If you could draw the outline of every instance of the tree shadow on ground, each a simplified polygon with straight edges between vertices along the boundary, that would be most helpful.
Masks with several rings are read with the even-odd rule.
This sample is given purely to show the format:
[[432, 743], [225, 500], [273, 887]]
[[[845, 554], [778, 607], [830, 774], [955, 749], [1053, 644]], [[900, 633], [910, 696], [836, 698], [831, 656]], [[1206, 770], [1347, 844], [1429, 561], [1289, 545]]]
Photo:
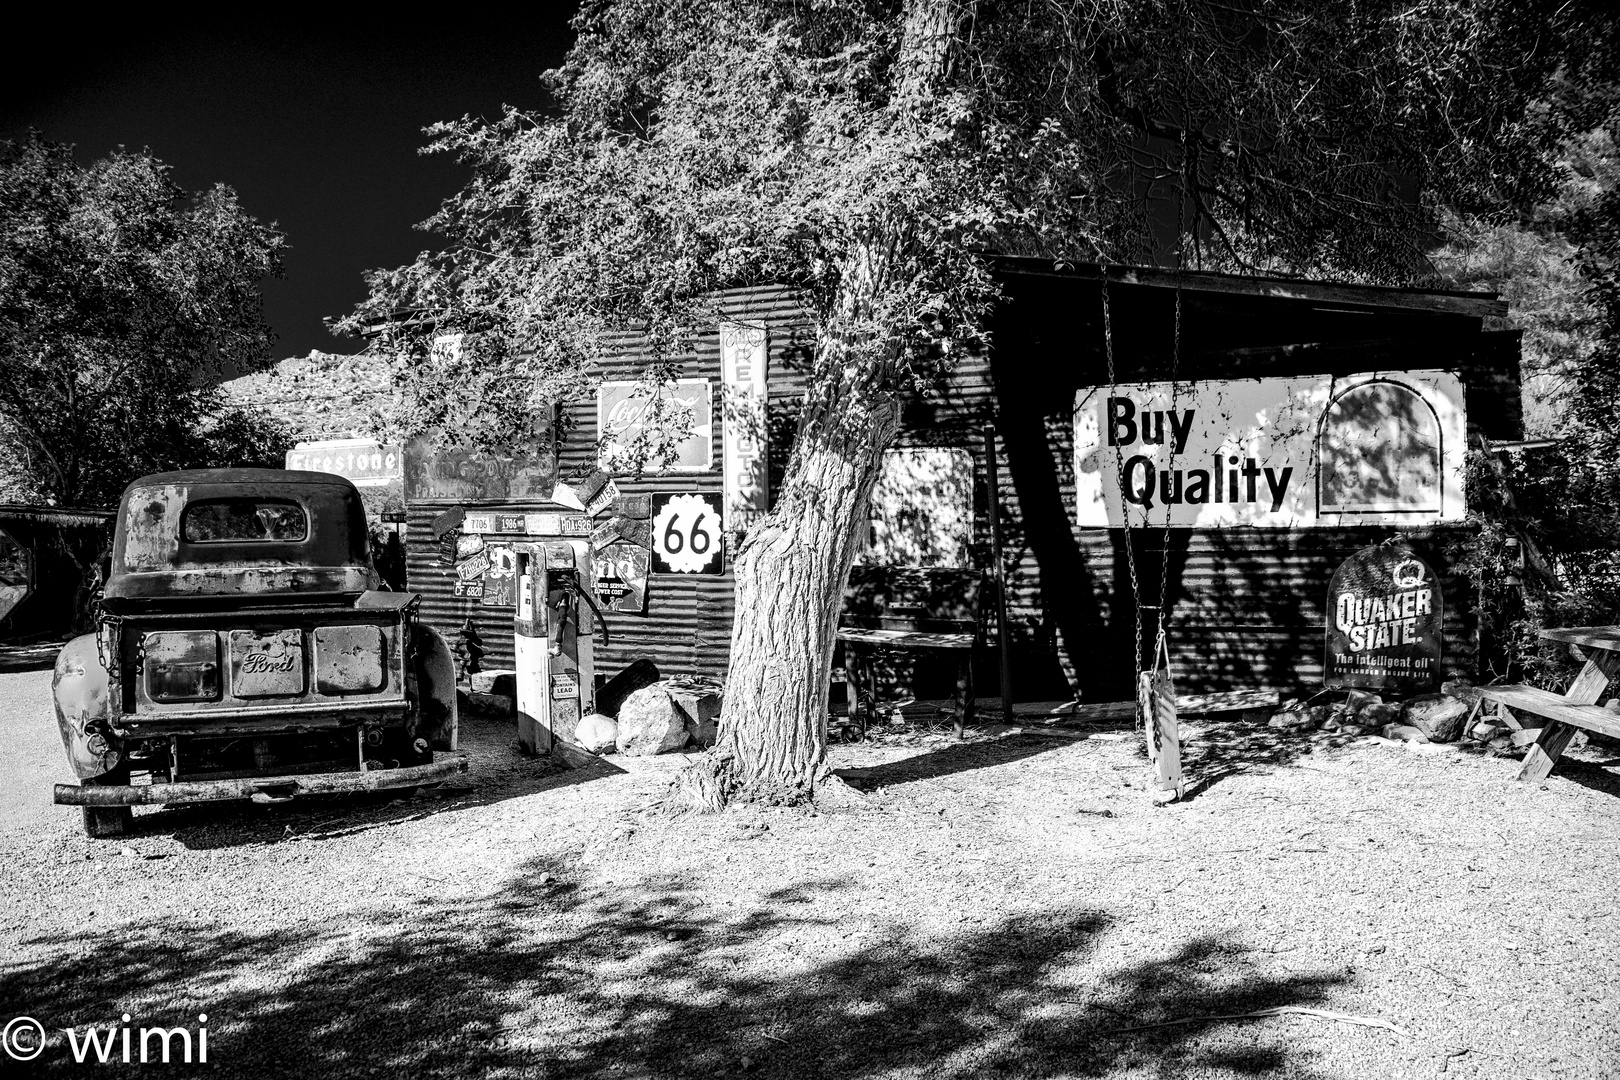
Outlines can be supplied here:
[[[1322, 1002], [1344, 974], [1257, 975], [1236, 945], [1216, 937], [1189, 938], [1178, 950], [1101, 970], [1094, 955], [1113, 922], [1107, 913], [1068, 910], [1012, 917], [956, 934], [930, 935], [909, 927], [853, 927], [839, 934], [835, 881], [807, 881], [731, 906], [700, 896], [694, 883], [674, 876], [601, 887], [567, 880], [567, 868], [539, 860], [483, 898], [421, 897], [339, 925], [317, 918], [254, 933], [216, 931], [206, 923], [152, 922], [108, 937], [64, 936], [31, 942], [47, 959], [0, 968], [0, 1012], [38, 1017], [53, 1033], [32, 1071], [47, 1076], [78, 1071], [61, 1027], [113, 1026], [126, 1011], [132, 1025], [196, 1026], [198, 1012], [209, 1017], [209, 1076], [608, 1077], [791, 1077], [1103, 1075], [1127, 1067], [1164, 1077], [1207, 1074], [1319, 1076], [1306, 1052], [1258, 1027], [1224, 1039], [1213, 1024], [1121, 1033], [1134, 1024]], [[143, 1068], [114, 1062], [97, 1071], [125, 1076]], [[813, 935], [824, 951], [803, 948]]]
[[1262, 724], [1217, 714], [1198, 719], [1198, 734], [1182, 742], [1182, 763], [1188, 801], [1201, 796], [1221, 782], [1233, 777], [1265, 772], [1297, 765], [1302, 758], [1321, 751], [1340, 748], [1353, 742], [1360, 736], [1330, 732], [1300, 733], [1271, 728]]
[[1038, 733], [1025, 732], [991, 739], [956, 743], [936, 750], [876, 765], [837, 768], [834, 772], [851, 786], [864, 791], [906, 783], [937, 778], [971, 770], [994, 767], [1031, 757], [1070, 744], [1073, 739]]
[[355, 832], [584, 783], [619, 774], [621, 770], [607, 762], [580, 769], [568, 769], [544, 757], [527, 756], [519, 750], [514, 722], [508, 718], [472, 717], [461, 720], [460, 753], [468, 758], [469, 770], [435, 787], [412, 793], [383, 792], [301, 797], [280, 805], [260, 806], [243, 800], [178, 806], [136, 814], [132, 836], [170, 835], [190, 849], [207, 849], [282, 842], [294, 836], [310, 839]]
[[[1620, 764], [1620, 760], [1598, 761], [1581, 760], [1566, 755], [1559, 760], [1553, 769], [1552, 775], [1565, 778], [1574, 783], [1609, 796], [1620, 798], [1620, 778], [1611, 767]], [[1516, 772], [1522, 762], [1522, 753], [1519, 758], [1506, 763]]]

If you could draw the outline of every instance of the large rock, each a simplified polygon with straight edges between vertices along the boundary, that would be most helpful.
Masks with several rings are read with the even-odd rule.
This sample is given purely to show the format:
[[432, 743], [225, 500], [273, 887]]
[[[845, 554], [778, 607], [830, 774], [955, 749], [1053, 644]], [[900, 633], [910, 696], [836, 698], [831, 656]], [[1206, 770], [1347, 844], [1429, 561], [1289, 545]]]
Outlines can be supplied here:
[[659, 682], [660, 674], [655, 664], [650, 659], [642, 658], [632, 663], [608, 680], [595, 695], [596, 711], [608, 717], [616, 717], [624, 701], [634, 692]]
[[1267, 721], [1267, 727], [1293, 733], [1300, 733], [1312, 731], [1322, 724], [1327, 710], [1320, 706], [1311, 706], [1297, 705], [1292, 707], [1274, 712]]
[[597, 754], [612, 752], [615, 748], [619, 734], [618, 724], [610, 717], [598, 713], [594, 713], [582, 719], [575, 728], [574, 739], [584, 749]]
[[1458, 698], [1445, 694], [1431, 694], [1412, 698], [1405, 703], [1402, 715], [1402, 722], [1418, 728], [1433, 742], [1451, 742], [1461, 735], [1463, 723], [1471, 710], [1470, 704]]
[[686, 686], [663, 683], [664, 688], [683, 715], [689, 738], [694, 745], [704, 748], [712, 747], [718, 738], [718, 720], [722, 704], [722, 696], [717, 688], [705, 686]]
[[1359, 727], [1377, 728], [1398, 722], [1401, 715], [1402, 707], [1399, 703], [1375, 701], [1363, 705], [1355, 713], [1351, 721]]
[[1391, 723], [1386, 725], [1381, 729], [1384, 737], [1388, 739], [1407, 742], [1428, 742], [1427, 736], [1415, 726]]
[[1441, 694], [1461, 700], [1471, 707], [1478, 702], [1481, 696], [1480, 688], [1465, 679], [1452, 679], [1442, 682], [1440, 689]]
[[469, 674], [470, 690], [476, 693], [512, 697], [516, 696], [515, 670], [507, 669], [496, 669]]
[[672, 700], [668, 692], [660, 686], [649, 686], [633, 692], [620, 704], [617, 720], [618, 727], [617, 744], [619, 752], [632, 756], [650, 756], [680, 749], [685, 746], [688, 736], [684, 715]]

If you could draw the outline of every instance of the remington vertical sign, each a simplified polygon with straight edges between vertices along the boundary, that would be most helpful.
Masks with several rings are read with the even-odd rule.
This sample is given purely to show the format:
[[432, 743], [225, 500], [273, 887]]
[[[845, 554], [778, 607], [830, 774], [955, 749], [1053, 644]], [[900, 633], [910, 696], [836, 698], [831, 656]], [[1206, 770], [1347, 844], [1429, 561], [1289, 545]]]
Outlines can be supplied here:
[[1349, 557], [1333, 575], [1329, 589], [1324, 682], [1327, 687], [1386, 688], [1406, 693], [1433, 691], [1440, 682], [1443, 605], [1439, 581], [1431, 569], [1403, 542], [1366, 547]]
[[724, 483], [725, 500], [723, 509], [726, 532], [739, 541], [748, 528], [765, 515], [768, 505], [766, 400], [767, 334], [765, 327], [722, 321], [719, 327], [723, 383]]

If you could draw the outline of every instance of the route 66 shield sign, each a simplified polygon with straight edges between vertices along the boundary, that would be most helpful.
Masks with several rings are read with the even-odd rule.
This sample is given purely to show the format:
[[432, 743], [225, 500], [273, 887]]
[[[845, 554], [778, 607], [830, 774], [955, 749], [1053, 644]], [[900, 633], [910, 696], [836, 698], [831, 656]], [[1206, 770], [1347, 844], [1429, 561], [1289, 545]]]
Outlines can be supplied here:
[[665, 573], [702, 574], [718, 575], [723, 572], [723, 533], [722, 510], [719, 496], [695, 493], [657, 493], [652, 498], [652, 547], [655, 571]]

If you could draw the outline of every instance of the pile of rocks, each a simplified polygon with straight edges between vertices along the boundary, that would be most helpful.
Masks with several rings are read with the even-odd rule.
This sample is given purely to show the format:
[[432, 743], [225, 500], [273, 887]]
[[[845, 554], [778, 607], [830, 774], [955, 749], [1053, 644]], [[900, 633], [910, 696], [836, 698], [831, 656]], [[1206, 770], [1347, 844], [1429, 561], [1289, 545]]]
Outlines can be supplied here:
[[616, 717], [600, 713], [582, 719], [575, 730], [575, 741], [593, 753], [620, 753], [632, 756], [647, 756], [678, 751], [690, 746], [705, 748], [713, 745], [718, 736], [718, 723], [723, 699], [719, 686], [688, 680], [663, 680], [630, 693], [618, 707]]
[[1460, 682], [1446, 682], [1441, 693], [1416, 696], [1403, 701], [1387, 701], [1377, 693], [1352, 690], [1343, 692], [1336, 700], [1324, 701], [1321, 696], [1283, 707], [1273, 714], [1269, 722], [1270, 727], [1292, 733], [1334, 732], [1352, 735], [1374, 735], [1414, 742], [1451, 742], [1458, 738], [1478, 696], [1472, 687]]

